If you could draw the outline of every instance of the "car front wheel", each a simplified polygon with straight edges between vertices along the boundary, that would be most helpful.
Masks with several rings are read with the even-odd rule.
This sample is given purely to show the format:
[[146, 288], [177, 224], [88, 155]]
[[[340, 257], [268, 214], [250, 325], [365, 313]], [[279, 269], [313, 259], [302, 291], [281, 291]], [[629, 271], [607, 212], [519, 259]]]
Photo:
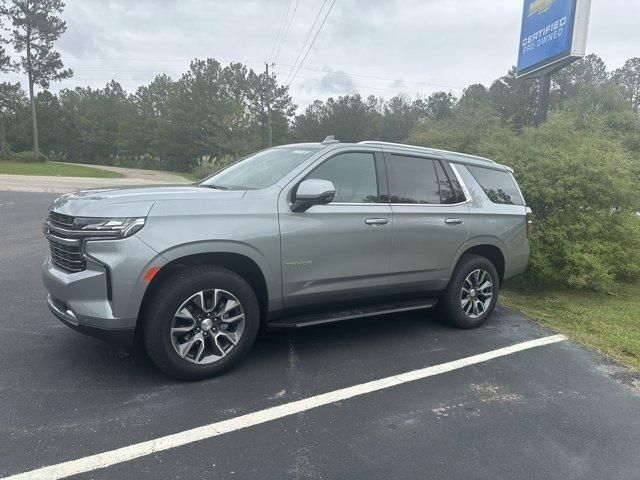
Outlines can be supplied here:
[[250, 286], [243, 278], [231, 271], [220, 267], [185, 267], [166, 279], [150, 300], [144, 315], [144, 340], [148, 355], [159, 368], [172, 377], [187, 380], [194, 380], [218, 375], [232, 368], [250, 349], [255, 339], [259, 325], [259, 308], [256, 296]]

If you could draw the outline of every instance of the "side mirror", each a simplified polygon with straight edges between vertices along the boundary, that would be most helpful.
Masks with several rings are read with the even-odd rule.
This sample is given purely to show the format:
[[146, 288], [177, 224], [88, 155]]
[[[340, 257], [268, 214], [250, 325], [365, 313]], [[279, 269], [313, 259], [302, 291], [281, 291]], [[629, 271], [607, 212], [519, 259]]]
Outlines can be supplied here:
[[299, 184], [295, 193], [291, 210], [294, 212], [301, 212], [305, 211], [314, 205], [322, 205], [330, 203], [334, 199], [335, 193], [335, 186], [331, 181], [318, 179], [307, 179]]

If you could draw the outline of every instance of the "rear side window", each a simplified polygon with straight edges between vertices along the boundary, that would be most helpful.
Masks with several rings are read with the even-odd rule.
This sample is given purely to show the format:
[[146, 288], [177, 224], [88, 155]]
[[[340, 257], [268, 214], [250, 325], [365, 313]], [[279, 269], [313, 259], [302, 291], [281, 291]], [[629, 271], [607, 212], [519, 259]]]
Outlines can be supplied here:
[[420, 204], [441, 204], [438, 178], [433, 160], [416, 157], [391, 155], [387, 167], [389, 171], [389, 183], [391, 203]]
[[440, 161], [434, 161], [440, 190], [441, 204], [455, 204], [464, 202], [466, 199], [462, 190], [456, 179], [446, 173]]
[[505, 204], [526, 205], [512, 177], [508, 172], [474, 166], [466, 165], [467, 168], [492, 202], [500, 204]]
[[418, 157], [391, 155], [388, 164], [391, 203], [420, 204], [452, 204], [464, 202], [465, 198], [461, 188], [456, 180], [447, 173], [440, 161]]

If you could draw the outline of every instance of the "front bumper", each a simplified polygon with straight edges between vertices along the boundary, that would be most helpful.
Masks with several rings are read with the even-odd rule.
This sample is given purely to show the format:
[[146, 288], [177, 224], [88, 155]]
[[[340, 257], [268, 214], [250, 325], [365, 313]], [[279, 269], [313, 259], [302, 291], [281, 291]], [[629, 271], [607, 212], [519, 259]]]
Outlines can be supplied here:
[[47, 297], [47, 304], [52, 313], [63, 323], [69, 327], [79, 332], [98, 339], [104, 340], [111, 344], [129, 348], [134, 344], [135, 334], [135, 328], [128, 328], [116, 329], [102, 328], [79, 323], [78, 319], [74, 312], [59, 300], [55, 299], [49, 294]]
[[42, 276], [44, 285], [48, 292], [47, 304], [54, 315], [68, 326], [80, 332], [121, 345], [130, 345], [136, 328], [139, 312], [147, 285], [144, 279], [144, 273], [151, 265], [160, 267], [166, 262], [143, 242], [134, 236], [123, 240], [86, 242], [83, 254], [86, 259], [86, 269], [78, 272], [69, 272], [58, 267], [47, 257], [42, 268]]

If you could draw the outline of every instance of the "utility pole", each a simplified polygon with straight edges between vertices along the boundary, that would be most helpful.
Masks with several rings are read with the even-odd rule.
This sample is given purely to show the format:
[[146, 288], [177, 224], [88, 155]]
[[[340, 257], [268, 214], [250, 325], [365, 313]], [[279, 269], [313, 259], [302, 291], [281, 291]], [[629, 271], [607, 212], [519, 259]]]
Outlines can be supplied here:
[[272, 147], [272, 130], [271, 107], [270, 98], [271, 94], [270, 83], [269, 68], [269, 64], [265, 61], [266, 75], [266, 84], [265, 82], [266, 92], [265, 97], [267, 113], [267, 139], [268, 147]]
[[540, 77], [539, 84], [539, 90], [538, 101], [534, 121], [535, 125], [538, 126], [546, 122], [549, 104], [551, 77], [551, 73], [545, 73]]

